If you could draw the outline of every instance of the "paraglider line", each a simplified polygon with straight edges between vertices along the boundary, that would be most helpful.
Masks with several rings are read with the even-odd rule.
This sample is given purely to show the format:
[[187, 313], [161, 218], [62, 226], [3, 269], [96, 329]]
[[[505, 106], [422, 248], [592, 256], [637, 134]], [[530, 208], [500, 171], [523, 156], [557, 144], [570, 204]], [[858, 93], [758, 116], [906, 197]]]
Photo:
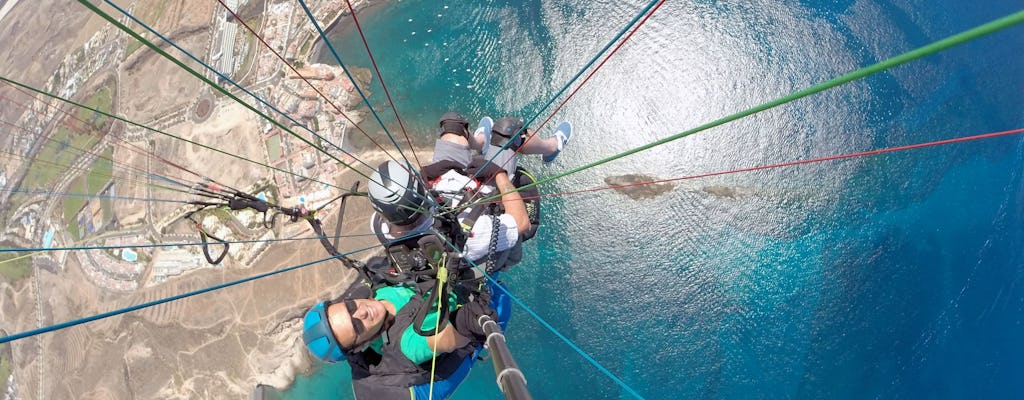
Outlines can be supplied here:
[[[953, 47], [1024, 22], [1024, 10], [984, 24], [971, 29], [868, 66], [798, 91], [782, 97], [701, 125], [697, 127], [605, 158], [573, 169], [569, 171], [525, 185], [515, 190], [520, 191], [559, 179], [657, 146], [770, 109], [865, 77]], [[496, 195], [458, 207], [454, 211], [470, 207], [482, 202], [488, 202], [501, 197]]]
[[[127, 119], [68, 99], [54, 94], [49, 93], [25, 84], [10, 79], [6, 77], [0, 76], [0, 80], [10, 85], [27, 89], [28, 90], [75, 106], [84, 109], [124, 122], [131, 125], [194, 145], [209, 150], [258, 165], [289, 175], [298, 177], [298, 174], [228, 152], [200, 143], [147, 126]], [[310, 178], [311, 181], [338, 189], [342, 189], [335, 185]]]
[[403, 133], [411, 150], [419, 168], [422, 169], [422, 165], [419, 160], [412, 142], [402, 121], [381, 73], [369, 46], [363, 31], [356, 15], [356, 11], [352, 5], [350, 0], [345, 0], [350, 11], [350, 15], [358, 32], [366, 50], [372, 65], [377, 75], [385, 94]]
[[[332, 43], [328, 39], [324, 31], [316, 20], [311, 11], [303, 0], [298, 0], [308, 18], [316, 29], [320, 36], [322, 41], [328, 48], [353, 85], [355, 89], [362, 99], [368, 108], [405, 161], [407, 171], [411, 172], [420, 182], [424, 187], [428, 186], [426, 181], [422, 177], [417, 169], [412, 166], [408, 158], [404, 153], [370, 102], [344, 63], [341, 59]], [[437, 201], [430, 196], [421, 196], [430, 204], [437, 206]]]
[[[64, 251], [99, 250], [131, 249], [138, 248], [158, 248], [177, 247], [204, 246], [203, 242], [183, 242], [177, 243], [142, 244], [132, 245], [108, 246], [79, 246], [57, 247], [25, 248], [0, 248], [0, 253], [31, 252]], [[320, 236], [312, 237], [290, 238], [268, 239], [229, 241], [218, 242], [218, 243], [235, 244], [270, 243], [312, 240], [321, 240]], [[376, 234], [363, 234], [326, 236], [324, 237], [330, 239], [337, 238], [348, 238], [374, 236]]]
[[[496, 287], [503, 291], [512, 300], [543, 326], [549, 330], [592, 365], [615, 382], [621, 387], [637, 399], [644, 399], [641, 395], [578, 346], [571, 340], [560, 332], [514, 295], [491, 275], [472, 260], [465, 258], [472, 266]], [[459, 252], [463, 250], [458, 248], [442, 235], [440, 235], [441, 239], [451, 248], [455, 251]]]
[[280, 60], [290, 69], [303, 81], [318, 94], [354, 127], [364, 135], [390, 158], [397, 161], [399, 161], [354, 121], [335, 103], [331, 100], [318, 88], [314, 85], [290, 63], [258, 34], [256, 31], [237, 14], [226, 5], [223, 0], [217, 0], [221, 5], [259, 41], [273, 54]]
[[[553, 103], [563, 93], [613, 45], [650, 10], [658, 3], [664, 0], [651, 0], [640, 12], [636, 14], [630, 22], [625, 26], [597, 53], [544, 105], [527, 121], [523, 125], [517, 132], [512, 135], [513, 138], [520, 134], [532, 123], [538, 118], [543, 111]], [[487, 162], [492, 162], [495, 157], [511, 145], [513, 141], [509, 140], [501, 147], [499, 151], [494, 151]], [[470, 179], [475, 179], [481, 170], [480, 168]]]
[[336, 256], [333, 256], [254, 276], [209, 287], [202, 289], [144, 303], [112, 311], [48, 326], [11, 335], [0, 338], [0, 344], [9, 342], [41, 334], [55, 331], [110, 317], [127, 313], [178, 300], [214, 291], [283, 273], [364, 251], [377, 248], [378, 244]]

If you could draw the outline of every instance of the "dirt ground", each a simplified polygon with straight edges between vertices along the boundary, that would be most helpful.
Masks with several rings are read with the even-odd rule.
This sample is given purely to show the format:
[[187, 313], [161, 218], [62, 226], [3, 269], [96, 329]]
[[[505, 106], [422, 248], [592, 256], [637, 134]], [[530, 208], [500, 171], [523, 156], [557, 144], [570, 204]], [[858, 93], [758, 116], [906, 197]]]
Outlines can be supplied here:
[[[14, 370], [19, 399], [142, 399], [247, 398], [258, 383], [284, 387], [297, 372], [308, 370], [310, 361], [300, 338], [301, 316], [315, 301], [339, 294], [356, 275], [337, 261], [329, 261], [180, 300], [13, 342]], [[41, 269], [14, 287], [0, 282], [0, 328], [20, 332], [144, 303], [328, 257], [316, 240], [274, 244], [249, 268], [205, 268], [166, 283], [128, 293], [105, 290], [93, 285], [73, 256], [53, 272]], [[198, 124], [192, 122], [195, 100], [210, 93], [205, 84], [147, 48], [139, 48], [118, 67], [117, 114], [144, 124], [157, 120], [165, 131], [261, 162], [267, 162], [257, 115], [218, 95], [211, 117]], [[78, 4], [54, 0], [22, 1], [0, 24], [0, 75], [41, 88], [65, 55], [78, 48], [107, 23]], [[134, 146], [241, 189], [271, 175], [265, 168], [153, 133], [141, 136], [133, 129], [125, 131]], [[218, 3], [198, 0], [134, 2], [134, 14], [205, 60], [213, 32], [208, 26]], [[117, 196], [181, 199], [186, 196], [145, 187], [145, 170], [194, 183], [198, 178], [124, 146], [114, 146]], [[113, 206], [120, 224], [144, 228], [182, 205], [118, 199]], [[343, 234], [367, 234], [371, 210], [366, 199], [354, 198], [348, 203]], [[373, 246], [376, 238], [364, 236], [342, 240], [339, 247], [342, 252]], [[329, 235], [338, 221], [335, 208], [320, 216]], [[310, 237], [310, 230], [299, 223], [282, 228], [291, 236]], [[340, 175], [335, 185], [346, 188], [363, 178], [351, 172]], [[372, 166], [385, 159], [384, 154], [359, 154]], [[13, 97], [5, 84], [0, 84], [0, 95]], [[2, 109], [4, 120], [14, 120], [7, 107]], [[154, 219], [146, 221], [146, 209]], [[64, 259], [57, 251], [51, 257]], [[181, 232], [195, 233], [186, 227]]]
[[[131, 61], [124, 64], [129, 67], [122, 71], [120, 75], [123, 89], [122, 114], [128, 119], [142, 123], [147, 123], [156, 117], [169, 112], [187, 108], [196, 101], [201, 90], [206, 90], [208, 85], [173, 63], [147, 48], [141, 48], [128, 57]], [[205, 57], [206, 47], [209, 42], [209, 29], [182, 37], [171, 39], [201, 59]], [[186, 64], [200, 73], [202, 67], [192, 61]], [[174, 54], [184, 61], [185, 55]]]
[[[229, 99], [223, 99], [216, 103], [212, 116], [199, 125], [188, 123], [182, 124], [169, 131], [192, 141], [208, 145], [228, 153], [267, 164], [266, 153], [262, 144], [260, 129], [263, 119], [251, 111]], [[271, 172], [268, 168], [177, 140], [167, 138], [171, 141], [166, 154], [170, 160], [184, 160], [184, 165], [221, 182], [230, 182], [235, 188], [243, 188], [254, 183], [261, 178], [268, 178]]]
[[[65, 56], [81, 46], [106, 22], [81, 5], [68, 3], [62, 0], [40, 0], [36, 1], [22, 1], [12, 9], [0, 24], [0, 65], [0, 70], [5, 77], [37, 87], [41, 87], [51, 75]], [[7, 84], [0, 84], [5, 89]]]
[[[42, 361], [44, 398], [176, 398], [246, 398], [257, 384], [287, 385], [293, 375], [310, 367], [300, 336], [301, 315], [316, 301], [338, 295], [356, 275], [333, 260], [212, 292], [17, 342], [14, 353], [20, 387], [39, 388], [38, 373]], [[77, 264], [68, 263], [60, 275], [40, 271], [40, 290], [46, 312], [43, 324], [47, 325], [151, 301], [328, 257], [318, 242], [312, 240], [274, 245], [250, 270], [206, 269], [158, 286], [128, 294], [108, 292], [80, 282], [88, 281]], [[35, 325], [34, 315], [16, 312], [21, 307], [31, 308], [24, 300], [34, 298], [28, 285], [18, 293], [9, 288], [0, 295], [0, 307], [5, 315], [21, 315], [19, 325]], [[365, 199], [355, 198], [348, 204], [343, 234], [367, 234], [371, 209]], [[375, 245], [375, 240], [371, 235], [341, 240], [340, 247], [343, 252]], [[338, 180], [339, 186], [347, 187], [361, 177], [349, 172]], [[333, 233], [336, 213], [322, 216], [328, 231]], [[298, 236], [310, 237], [308, 229], [299, 229]], [[32, 389], [25, 398], [36, 398]]]
[[153, 151], [147, 141], [137, 141], [129, 143], [136, 147], [122, 146], [113, 146], [114, 152], [111, 159], [118, 160], [118, 164], [114, 166], [113, 175], [115, 182], [115, 189], [117, 196], [125, 198], [113, 201], [113, 211], [117, 220], [121, 226], [135, 226], [144, 223], [147, 201], [141, 200], [151, 196], [149, 190], [145, 185], [148, 181], [145, 172], [150, 170], [150, 159], [146, 152]]

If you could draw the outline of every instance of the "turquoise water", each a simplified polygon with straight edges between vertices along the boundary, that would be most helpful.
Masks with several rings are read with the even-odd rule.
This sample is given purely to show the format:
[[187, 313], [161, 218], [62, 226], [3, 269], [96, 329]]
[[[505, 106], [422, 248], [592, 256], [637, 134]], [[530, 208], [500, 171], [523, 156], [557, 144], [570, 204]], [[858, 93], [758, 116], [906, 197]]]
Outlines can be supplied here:
[[[527, 249], [525, 261], [506, 277], [515, 295], [647, 399], [710, 398], [1012, 398], [1024, 395], [1024, 327], [1024, 256], [1024, 141], [1011, 137], [835, 162], [677, 182], [670, 194], [637, 201], [613, 191], [549, 198], [543, 203], [544, 227]], [[576, 124], [575, 142], [552, 167], [524, 161], [543, 178], [673, 134], [959, 32], [1023, 8], [1018, 1], [840, 1], [821, 2], [668, 2], [556, 117]], [[603, 186], [605, 177], [633, 173], [668, 178], [1024, 127], [1023, 27], [1017, 27], [875, 76], [552, 182], [543, 189], [546, 194]], [[541, 112], [540, 107], [642, 7], [622, 1], [555, 1], [417, 2], [399, 1], [368, 9], [360, 20], [410, 135], [429, 141], [437, 115], [453, 108], [473, 118], [511, 114], [527, 118]], [[630, 397], [522, 310], [516, 310], [507, 336], [535, 398], [592, 399]], [[351, 398], [346, 365], [325, 367], [284, 393], [286, 399]], [[489, 363], [481, 363], [456, 395], [458, 399], [500, 398]], [[369, 67], [359, 36], [342, 26], [334, 39], [347, 65]], [[395, 130], [382, 90], [374, 87], [371, 103]], [[733, 189], [733, 195], [716, 195], [713, 186]]]

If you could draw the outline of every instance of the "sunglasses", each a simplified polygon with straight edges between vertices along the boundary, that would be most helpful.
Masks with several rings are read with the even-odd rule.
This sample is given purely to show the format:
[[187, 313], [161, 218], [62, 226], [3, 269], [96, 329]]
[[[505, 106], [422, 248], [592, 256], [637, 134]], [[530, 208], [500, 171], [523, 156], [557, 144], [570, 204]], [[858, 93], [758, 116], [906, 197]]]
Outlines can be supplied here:
[[365, 325], [364, 325], [362, 320], [356, 318], [355, 314], [358, 308], [357, 303], [353, 300], [344, 300], [343, 303], [347, 309], [349, 314], [354, 333], [356, 338], [366, 331]]

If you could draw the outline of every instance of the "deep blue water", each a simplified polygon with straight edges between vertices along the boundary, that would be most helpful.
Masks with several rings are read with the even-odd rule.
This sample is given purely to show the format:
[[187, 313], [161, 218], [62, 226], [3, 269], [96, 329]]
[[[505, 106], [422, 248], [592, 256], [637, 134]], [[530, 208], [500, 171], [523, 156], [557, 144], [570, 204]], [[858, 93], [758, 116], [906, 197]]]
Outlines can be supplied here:
[[[521, 300], [647, 399], [714, 398], [1015, 398], [1024, 397], [1024, 251], [1024, 143], [1016, 136], [847, 160], [678, 182], [672, 191], [655, 199], [633, 200], [613, 190], [545, 199], [541, 235], [526, 247], [525, 261], [505, 277]], [[525, 160], [542, 178], [657, 140], [1023, 9], [1021, 1], [834, 1], [734, 3], [714, 1], [668, 2], [555, 118], [574, 121], [575, 141], [552, 167]], [[1024, 27], [1018, 26], [874, 76], [552, 182], [542, 192], [550, 193], [604, 186], [604, 177], [638, 172], [661, 179], [1024, 127]], [[548, 116], [540, 108], [643, 6], [637, 1], [490, 1], [482, 2], [393, 2], [367, 10], [360, 19], [403, 121], [419, 139], [430, 138], [437, 115], [453, 108], [475, 119], [483, 115]], [[507, 336], [536, 399], [629, 398], [625, 392], [520, 309], [516, 310]], [[351, 398], [346, 366], [331, 366], [298, 380], [286, 399]], [[455, 396], [459, 399], [500, 398], [489, 363], [481, 363]], [[334, 38], [347, 65], [370, 66], [352, 27], [341, 27]], [[395, 129], [380, 88], [374, 87], [372, 102]], [[734, 195], [715, 195], [713, 187], [732, 188]]]

